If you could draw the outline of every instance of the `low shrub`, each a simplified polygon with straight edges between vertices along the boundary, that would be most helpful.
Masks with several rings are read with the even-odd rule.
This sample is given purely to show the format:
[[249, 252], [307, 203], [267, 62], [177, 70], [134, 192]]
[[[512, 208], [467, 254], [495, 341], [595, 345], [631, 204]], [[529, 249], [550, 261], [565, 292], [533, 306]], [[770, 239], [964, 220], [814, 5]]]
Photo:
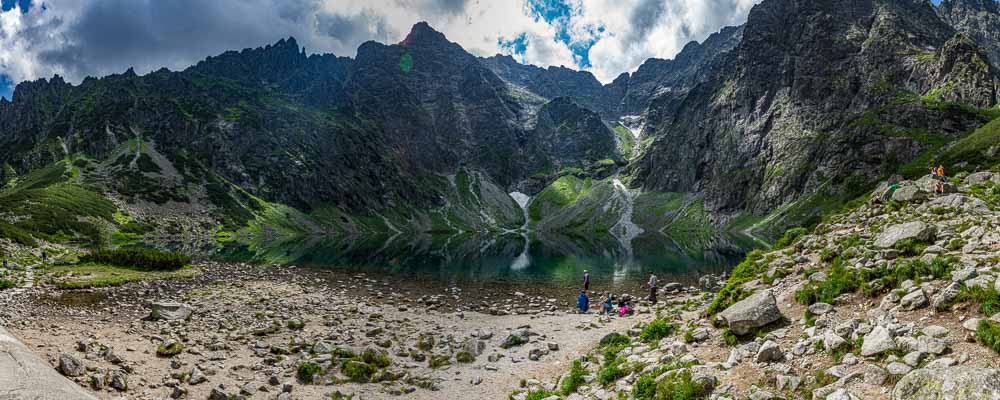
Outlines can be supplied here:
[[927, 246], [927, 244], [922, 242], [917, 241], [912, 239], [905, 239], [897, 242], [894, 247], [899, 252], [901, 257], [911, 257], [915, 256], [920, 255]]
[[542, 400], [548, 398], [552, 396], [558, 396], [555, 393], [543, 390], [529, 392], [525, 400]]
[[627, 370], [622, 368], [622, 364], [621, 360], [615, 359], [615, 360], [603, 366], [598, 372], [598, 380], [602, 385], [607, 386], [628, 375]]
[[580, 360], [575, 360], [572, 365], [570, 372], [566, 379], [564, 379], [561, 387], [561, 391], [564, 397], [576, 392], [579, 387], [585, 384], [584, 378], [588, 372], [584, 369]]
[[636, 400], [654, 400], [656, 393], [656, 384], [655, 377], [651, 375], [644, 375], [637, 379], [633, 387], [632, 398]]
[[799, 238], [809, 233], [807, 228], [801, 227], [793, 228], [786, 231], [779, 240], [775, 242], [774, 247], [776, 249], [780, 249], [791, 245]]
[[300, 381], [305, 384], [312, 384], [316, 375], [322, 372], [322, 368], [316, 364], [305, 362], [307, 363], [300, 363], [297, 369], [297, 376]]
[[858, 275], [856, 272], [845, 267], [841, 258], [835, 258], [828, 272], [826, 280], [822, 282], [814, 282], [807, 284], [807, 286], [795, 292], [795, 298], [797, 302], [805, 305], [809, 305], [818, 302], [833, 303], [835, 298], [845, 293], [852, 293], [860, 287]]
[[13, 280], [7, 279], [0, 279], [0, 290], [4, 290], [14, 288], [18, 285]]
[[457, 362], [462, 363], [471, 363], [475, 361], [475, 357], [471, 353], [466, 351], [464, 351], [456, 353], [455, 358]]
[[956, 302], [970, 302], [978, 305], [980, 313], [987, 316], [992, 316], [1000, 311], [1000, 294], [994, 286], [989, 286], [985, 288], [981, 287], [964, 287], [956, 298]]
[[708, 386], [694, 381], [689, 369], [662, 380], [657, 385], [655, 391], [655, 399], [687, 400], [706, 399], [708, 394]]
[[672, 334], [676, 330], [676, 326], [662, 319], [655, 319], [644, 327], [640, 335], [640, 339], [647, 342], [657, 341]]
[[375, 365], [355, 360], [347, 360], [343, 364], [341, 369], [345, 376], [347, 376], [350, 381], [361, 383], [368, 382], [373, 374], [377, 371], [377, 367]]
[[174, 252], [166, 252], [154, 250], [137, 248], [131, 248], [127, 249], [107, 250], [97, 250], [79, 258], [81, 262], [89, 262], [107, 264], [124, 267], [153, 270], [177, 270], [191, 263], [190, 257]]
[[976, 339], [982, 344], [1000, 354], [1000, 323], [988, 319], [984, 319], [979, 322], [976, 331]]

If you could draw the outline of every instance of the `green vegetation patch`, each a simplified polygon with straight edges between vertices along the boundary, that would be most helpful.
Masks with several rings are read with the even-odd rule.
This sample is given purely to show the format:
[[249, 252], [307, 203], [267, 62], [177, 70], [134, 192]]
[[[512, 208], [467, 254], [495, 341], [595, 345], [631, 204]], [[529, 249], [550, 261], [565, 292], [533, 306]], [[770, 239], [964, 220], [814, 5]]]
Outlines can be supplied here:
[[640, 339], [646, 342], [658, 341], [673, 334], [677, 329], [676, 325], [670, 323], [663, 319], [658, 318], [652, 321], [643, 328], [640, 335]]
[[322, 373], [322, 367], [314, 363], [304, 362], [305, 363], [300, 363], [297, 369], [296, 374], [299, 380], [304, 384], [313, 384], [316, 376]]
[[93, 263], [84, 263], [76, 265], [47, 266], [46, 271], [50, 273], [54, 285], [61, 289], [81, 289], [97, 287], [118, 286], [126, 283], [144, 280], [160, 280], [190, 278], [199, 275], [199, 271], [188, 267], [172, 271], [157, 271], [153, 270], [147, 271], [124, 267]]
[[984, 319], [979, 322], [976, 331], [976, 339], [982, 344], [1000, 354], [1000, 323], [988, 319]]
[[156, 351], [157, 356], [166, 358], [175, 356], [179, 354], [184, 350], [184, 346], [179, 342], [173, 341], [169, 343], [164, 343], [159, 346]]
[[81, 262], [88, 262], [106, 264], [125, 267], [129, 267], [141, 270], [154, 270], [163, 271], [178, 270], [191, 263], [191, 258], [180, 253], [174, 252], [165, 252], [156, 250], [139, 248], [126, 248], [128, 249], [106, 250], [96, 250], [79, 258]]
[[995, 166], [1000, 160], [997, 156], [997, 150], [1000, 145], [1000, 119], [994, 119], [967, 136], [955, 142], [942, 153], [940, 158], [942, 163], [949, 166], [954, 170], [959, 163], [966, 163], [962, 170], [971, 171]]
[[761, 262], [764, 257], [764, 253], [759, 250], [755, 250], [747, 254], [746, 258], [733, 269], [732, 273], [725, 286], [717, 293], [715, 298], [709, 307], [705, 310], [705, 316], [713, 316], [727, 308], [733, 304], [749, 296], [751, 293], [743, 289], [743, 284], [750, 281], [761, 277], [767, 265]]
[[532, 202], [529, 208], [529, 215], [532, 220], [537, 221], [542, 219], [542, 213], [546, 210], [551, 208], [558, 209], [568, 206], [574, 203], [581, 197], [586, 195], [591, 190], [593, 183], [590, 178], [582, 179], [571, 175], [567, 175], [559, 178], [550, 185], [541, 191]]
[[587, 374], [586, 368], [584, 369], [580, 360], [574, 360], [569, 375], [564, 379], [561, 387], [561, 391], [564, 397], [576, 392], [579, 387], [585, 384], [584, 378]]

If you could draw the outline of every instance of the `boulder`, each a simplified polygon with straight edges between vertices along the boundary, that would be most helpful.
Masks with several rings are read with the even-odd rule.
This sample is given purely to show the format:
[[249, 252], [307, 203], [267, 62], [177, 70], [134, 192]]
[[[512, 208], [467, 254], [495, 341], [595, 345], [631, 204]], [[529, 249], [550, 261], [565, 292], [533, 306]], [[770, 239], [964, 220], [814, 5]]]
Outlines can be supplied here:
[[926, 306], [928, 302], [927, 298], [923, 290], [917, 289], [906, 295], [902, 297], [900, 301], [900, 305], [902, 309], [910, 311], [918, 309]]
[[996, 369], [967, 366], [955, 366], [935, 369], [924, 368], [912, 371], [903, 377], [896, 385], [893, 390], [891, 399], [896, 400], [929, 399], [994, 399], [1000, 391], [1000, 373]]
[[813, 304], [808, 307], [809, 312], [814, 315], [823, 315], [829, 313], [833, 311], [833, 306], [827, 303], [818, 302]]
[[149, 307], [151, 310], [149, 317], [150, 320], [165, 320], [169, 321], [180, 320], [185, 320], [191, 316], [193, 309], [188, 305], [181, 303], [169, 301], [157, 301], [149, 303]]
[[937, 197], [921, 206], [921, 210], [930, 210], [936, 208], [947, 208], [958, 209], [964, 212], [972, 214], [985, 214], [990, 212], [988, 205], [982, 200], [960, 194], [951, 194], [945, 196]]
[[782, 318], [780, 311], [777, 306], [773, 293], [769, 290], [762, 290], [753, 294], [747, 298], [736, 303], [719, 313], [718, 318], [722, 320], [736, 335], [744, 335], [750, 332], [752, 329], [765, 326]]
[[70, 377], [77, 377], [83, 375], [86, 370], [85, 366], [81, 360], [70, 354], [60, 353], [58, 359], [59, 364], [58, 369], [64, 375]]
[[1000, 175], [992, 172], [977, 172], [971, 174], [964, 179], [964, 184], [970, 185], [979, 184], [983, 184], [990, 181], [996, 183], [1000, 182]]
[[910, 239], [920, 242], [926, 242], [931, 240], [935, 232], [935, 228], [921, 221], [913, 221], [905, 223], [889, 226], [879, 235], [875, 242], [875, 246], [882, 248], [892, 248], [900, 241]]
[[878, 354], [895, 348], [895, 343], [889, 330], [882, 326], [875, 326], [864, 338], [861, 350], [861, 355], [866, 357]]
[[899, 202], [911, 202], [924, 200], [927, 196], [927, 192], [915, 185], [906, 185], [908, 186], [903, 186], [892, 193], [892, 200]]
[[759, 363], [781, 361], [784, 359], [784, 355], [777, 343], [773, 341], [769, 340], [762, 344], [755, 357], [755, 361]]

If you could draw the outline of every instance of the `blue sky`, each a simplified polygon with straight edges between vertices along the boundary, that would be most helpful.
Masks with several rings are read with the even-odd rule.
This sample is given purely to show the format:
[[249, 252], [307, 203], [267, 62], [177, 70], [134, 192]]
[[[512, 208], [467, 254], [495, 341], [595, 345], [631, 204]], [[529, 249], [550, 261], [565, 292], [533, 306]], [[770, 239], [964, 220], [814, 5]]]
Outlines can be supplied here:
[[[0, 97], [6, 97], [8, 100], [12, 98], [13, 84], [8, 76], [0, 73]], [[19, 4], [22, 11], [26, 11], [30, 6], [31, 0], [0, 0], [0, 10], [7, 11], [13, 8], [15, 4]]]

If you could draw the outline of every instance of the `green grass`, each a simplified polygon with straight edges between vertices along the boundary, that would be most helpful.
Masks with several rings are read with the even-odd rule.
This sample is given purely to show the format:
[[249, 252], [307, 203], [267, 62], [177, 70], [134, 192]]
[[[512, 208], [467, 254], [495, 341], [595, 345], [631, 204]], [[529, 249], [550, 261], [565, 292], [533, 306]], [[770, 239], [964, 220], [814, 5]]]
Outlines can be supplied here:
[[541, 390], [535, 391], [529, 392], [525, 400], [542, 400], [552, 396], [557, 396], [557, 393]]
[[569, 374], [565, 380], [564, 378], [561, 388], [561, 392], [565, 397], [576, 392], [579, 387], [585, 384], [584, 377], [588, 372], [584, 369], [580, 360], [574, 360]]
[[944, 151], [940, 157], [942, 163], [952, 168], [948, 170], [956, 170], [955, 164], [964, 163], [968, 165], [961, 170], [972, 171], [996, 165], [1000, 159], [989, 153], [992, 149], [1000, 144], [1000, 119], [994, 119], [967, 136], [955, 142]]
[[977, 340], [984, 345], [996, 352], [1000, 353], [1000, 323], [986, 319], [982, 319], [978, 324], [975, 335]]
[[127, 248], [129, 249], [105, 250], [96, 250], [86, 255], [80, 257], [80, 261], [127, 267], [140, 270], [170, 271], [180, 269], [191, 263], [191, 258], [182, 254], [175, 252], [166, 252], [155, 250], [139, 248]]
[[1000, 293], [991, 285], [985, 288], [979, 287], [963, 287], [954, 303], [969, 302], [978, 305], [978, 311], [983, 315], [988, 317], [1000, 312]]
[[157, 356], [167, 358], [172, 357], [181, 353], [184, 349], [184, 345], [178, 342], [173, 342], [168, 345], [164, 343], [159, 346], [156, 351]]
[[919, 284], [925, 276], [930, 276], [936, 279], [946, 279], [950, 278], [954, 260], [950, 258], [939, 257], [928, 263], [913, 259], [898, 263], [891, 268], [885, 267], [861, 270], [858, 275], [857, 280], [861, 282], [861, 286], [865, 294], [871, 297], [881, 294], [898, 287], [906, 280], [913, 280]]
[[537, 221], [542, 219], [542, 212], [547, 208], [552, 208], [559, 209], [575, 203], [579, 198], [587, 194], [590, 190], [592, 186], [591, 178], [581, 179], [571, 175], [567, 175], [559, 178], [540, 192], [532, 202], [529, 208], [529, 215], [532, 220]]
[[836, 298], [842, 294], [855, 292], [860, 286], [860, 281], [856, 272], [845, 267], [841, 258], [835, 258], [827, 273], [827, 279], [822, 282], [813, 282], [809, 283], [802, 289], [795, 292], [795, 298], [797, 302], [805, 305], [809, 305], [818, 302], [829, 303], [833, 303]]
[[618, 139], [619, 151], [627, 157], [633, 154], [636, 145], [635, 138], [629, 130], [623, 125], [620, 123], [614, 126], [613, 130]]
[[322, 373], [322, 369], [319, 365], [307, 362], [299, 364], [297, 369], [296, 374], [299, 380], [304, 384], [313, 384], [316, 375]]
[[667, 322], [666, 320], [660, 319], [655, 319], [645, 326], [642, 330], [639, 338], [645, 342], [653, 342], [672, 335], [676, 330], [676, 326]]
[[14, 288], [18, 285], [13, 280], [7, 279], [0, 279], [0, 291], [8, 289]]
[[21, 188], [0, 192], [0, 213], [27, 217], [15, 223], [0, 225], [0, 230], [13, 233], [13, 237], [20, 242], [30, 241], [27, 236], [58, 242], [78, 241], [88, 243], [95, 243], [101, 241], [101, 232], [99, 226], [91, 221], [98, 219], [112, 221], [117, 208], [102, 195], [72, 184], [59, 183], [51, 186], [38, 188], [32, 186], [28, 189]]
[[110, 265], [94, 263], [83, 263], [75, 265], [48, 266], [45, 270], [52, 275], [54, 285], [61, 289], [82, 289], [98, 287], [117, 286], [127, 283], [144, 280], [160, 280], [196, 277], [200, 272], [190, 267], [172, 271], [146, 271]]
[[787, 247], [794, 243], [797, 239], [809, 233], [808, 229], [801, 227], [797, 227], [785, 231], [785, 232], [779, 240], [775, 242], [774, 247], [775, 249], [779, 249]]
[[764, 257], [763, 252], [755, 250], [748, 254], [744, 260], [734, 268], [724, 287], [717, 293], [715, 298], [705, 312], [705, 316], [713, 316], [727, 308], [733, 304], [749, 296], [751, 293], [743, 289], [742, 285], [747, 282], [756, 279], [762, 275], [766, 266], [760, 262]]

